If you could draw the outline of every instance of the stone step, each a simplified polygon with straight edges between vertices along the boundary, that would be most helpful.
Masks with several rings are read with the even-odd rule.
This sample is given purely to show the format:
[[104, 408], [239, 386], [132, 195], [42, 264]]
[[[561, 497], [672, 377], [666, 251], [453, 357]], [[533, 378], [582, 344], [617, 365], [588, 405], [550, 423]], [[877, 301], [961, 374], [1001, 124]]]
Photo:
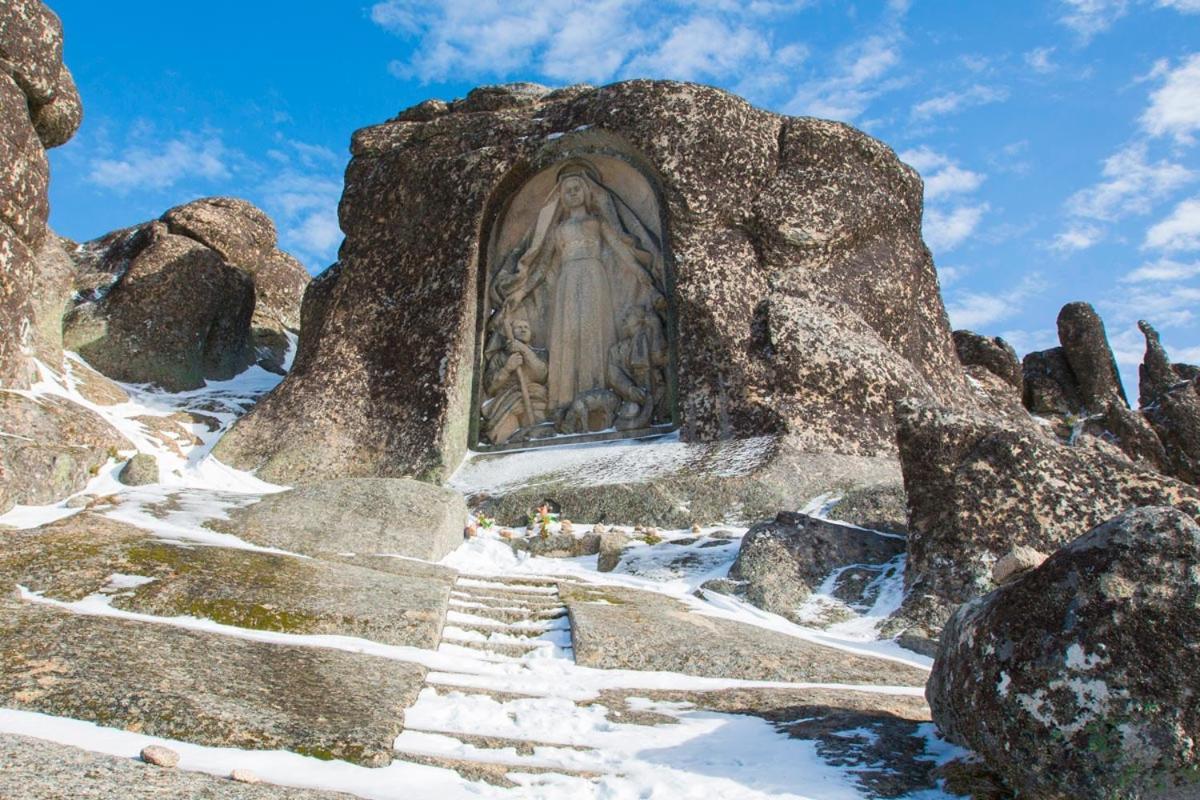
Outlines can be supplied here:
[[397, 739], [397, 750], [408, 752], [422, 752], [421, 743], [409, 734], [418, 734], [425, 737], [441, 737], [452, 743], [462, 743], [481, 750], [502, 750], [510, 747], [518, 756], [535, 756], [535, 748], [551, 748], [556, 750], [580, 752], [596, 752], [595, 748], [584, 745], [567, 744], [531, 739], [523, 739], [458, 732], [450, 732], [417, 728], [406, 728]]
[[550, 607], [543, 609], [526, 609], [510, 606], [498, 606], [470, 605], [451, 599], [449, 608], [463, 612], [504, 622], [539, 621], [547, 621], [561, 618], [567, 616], [567, 609], [563, 606]]
[[451, 648], [461, 648], [486, 654], [504, 656], [518, 659], [540, 650], [546, 650], [548, 655], [554, 652], [570, 651], [566, 648], [562, 648], [550, 642], [539, 640], [535, 643], [486, 642], [463, 640], [444, 639], [437, 651], [442, 652], [455, 652]]
[[455, 583], [456, 588], [468, 588], [478, 590], [498, 591], [531, 595], [558, 595], [557, 583], [535, 585], [506, 579], [498, 580], [488, 580], [471, 577], [464, 577], [460, 576]]
[[544, 587], [557, 589], [560, 579], [544, 576], [516, 576], [494, 575], [471, 575], [467, 576], [459, 576], [462, 578], [473, 579], [489, 583], [523, 586]]
[[493, 590], [476, 589], [456, 586], [451, 590], [451, 596], [456, 598], [496, 602], [502, 602], [512, 605], [518, 605], [526, 607], [541, 607], [561, 604], [561, 600], [558, 595], [530, 595]]

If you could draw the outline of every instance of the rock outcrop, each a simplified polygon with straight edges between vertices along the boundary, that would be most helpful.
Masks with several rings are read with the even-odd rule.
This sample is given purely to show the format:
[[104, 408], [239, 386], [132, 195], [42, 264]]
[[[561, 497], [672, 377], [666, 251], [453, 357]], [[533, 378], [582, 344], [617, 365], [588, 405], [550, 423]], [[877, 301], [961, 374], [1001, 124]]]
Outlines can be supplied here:
[[26, 388], [35, 374], [28, 358], [35, 344], [39, 275], [38, 255], [52, 234], [47, 226], [49, 169], [45, 149], [66, 142], [78, 127], [82, 112], [75, 85], [62, 59], [63, 37], [60, 19], [38, 0], [11, 0], [0, 7], [0, 162], [6, 166], [0, 179], [0, 386]]
[[1143, 320], [1138, 323], [1146, 338], [1146, 353], [1140, 369], [1140, 401], [1143, 413], [1162, 444], [1165, 471], [1181, 480], [1200, 485], [1200, 386], [1197, 382], [1196, 369], [1190, 365], [1172, 364], [1161, 344], [1155, 329]]
[[856, 565], [880, 565], [905, 552], [905, 540], [899, 536], [882, 534], [791, 512], [780, 512], [774, 521], [754, 525], [743, 537], [737, 558], [729, 571], [729, 578], [738, 583], [734, 591], [756, 606], [794, 620], [797, 607], [836, 569]]
[[1019, 393], [1023, 392], [1024, 381], [1022, 367], [1015, 350], [1001, 337], [985, 337], [968, 330], [955, 330], [952, 335], [958, 359], [966, 367], [977, 366], [985, 369], [1013, 387]]
[[227, 380], [253, 362], [280, 373], [289, 345], [287, 335], [299, 328], [299, 303], [309, 276], [301, 264], [277, 248], [274, 226], [264, 213], [243, 200], [217, 197], [198, 200], [167, 211], [160, 219], [111, 233], [80, 246], [75, 255], [78, 266], [77, 288], [81, 301], [70, 310], [63, 323], [65, 344], [106, 375], [124, 381], [153, 383], [173, 391], [197, 388], [207, 379]]
[[674, 277], [669, 299], [677, 326], [678, 417], [685, 440], [702, 441], [776, 433], [797, 436], [805, 448], [861, 455], [893, 455], [892, 401], [909, 395], [953, 405], [966, 396], [931, 260], [920, 238], [921, 180], [883, 144], [843, 124], [769, 114], [715, 88], [670, 82], [631, 81], [601, 88], [487, 87], [451, 104], [430, 101], [355, 134], [339, 216], [346, 238], [336, 268], [315, 282], [305, 301], [301, 361], [281, 386], [237, 424], [216, 448], [219, 459], [272, 480], [297, 483], [337, 475], [445, 477], [457, 465], [468, 444], [473, 376], [479, 354], [478, 296], [487, 238], [507, 202], [526, 179], [563, 158], [599, 154], [623, 159], [651, 180], [668, 227]]
[[1197, 797], [1196, 739], [1200, 734], [1200, 709], [1194, 699], [1200, 691], [1199, 616], [1200, 527], [1186, 514], [1172, 508], [1142, 508], [1115, 517], [1062, 548], [1038, 568], [958, 610], [945, 629], [926, 693], [937, 725], [949, 739], [977, 751], [1021, 796], [1055, 798]]
[[1018, 544], [1049, 553], [1116, 514], [1141, 506], [1170, 505], [1195, 518], [1200, 518], [1200, 490], [1131, 463], [1120, 454], [1088, 446], [1085, 436], [1077, 446], [1065, 445], [1032, 426], [1011, 427], [977, 414], [900, 403], [897, 409], [898, 440], [910, 513], [905, 603], [899, 614], [920, 635], [934, 636], [956, 606], [992, 590], [992, 565]]

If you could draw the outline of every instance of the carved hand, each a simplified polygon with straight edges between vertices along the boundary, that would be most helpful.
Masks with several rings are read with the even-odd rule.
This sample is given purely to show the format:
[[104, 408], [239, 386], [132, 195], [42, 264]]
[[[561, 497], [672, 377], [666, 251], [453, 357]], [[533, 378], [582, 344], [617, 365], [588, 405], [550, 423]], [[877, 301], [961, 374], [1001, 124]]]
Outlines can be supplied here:
[[519, 353], [515, 353], [510, 355], [506, 362], [505, 367], [510, 371], [515, 370], [523, 365], [524, 361], [523, 355]]

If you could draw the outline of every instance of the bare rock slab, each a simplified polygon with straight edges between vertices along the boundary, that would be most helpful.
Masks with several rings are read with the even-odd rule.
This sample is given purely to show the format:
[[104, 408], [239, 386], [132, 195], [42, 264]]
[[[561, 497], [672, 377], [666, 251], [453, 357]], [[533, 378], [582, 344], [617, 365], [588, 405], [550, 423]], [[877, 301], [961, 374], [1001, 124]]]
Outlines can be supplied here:
[[894, 661], [859, 656], [758, 627], [692, 612], [681, 602], [659, 594], [615, 587], [594, 587], [560, 584], [560, 593], [571, 617], [574, 653], [578, 664], [599, 668], [681, 672], [704, 677], [801, 682], [824, 682], [920, 686], [926, 682], [927, 671]]
[[[62, 601], [75, 601], [98, 592], [112, 593], [112, 604], [121, 609], [160, 616], [195, 616], [238, 627], [298, 634], [326, 634], [360, 637], [384, 643], [434, 649], [438, 644], [455, 572], [447, 568], [396, 559], [381, 560], [378, 565], [391, 571], [300, 557], [220, 547], [175, 544], [147, 537], [144, 531], [87, 512], [41, 528], [9, 534], [0, 557], [0, 578]], [[141, 576], [145, 583], [116, 591], [108, 584], [112, 575]]]
[[92, 753], [78, 748], [24, 736], [0, 735], [0, 797], [28, 800], [113, 800], [260, 800], [350, 800], [350, 795], [260, 784], [250, 785], [201, 773], [156, 768], [132, 759]]
[[79, 719], [118, 728], [205, 745], [255, 749], [282, 749], [326, 759], [340, 759], [367, 766], [385, 766], [392, 760], [392, 743], [402, 728], [404, 710], [417, 698], [426, 670], [418, 665], [323, 648], [276, 645], [143, 622], [76, 615], [53, 608], [6, 599], [0, 605], [0, 704], [6, 707]]
[[462, 544], [467, 515], [465, 501], [457, 492], [407, 478], [347, 478], [316, 483], [266, 497], [256, 504], [231, 512], [232, 520], [209, 524], [257, 544], [316, 556], [345, 553], [398, 555], [436, 561]]

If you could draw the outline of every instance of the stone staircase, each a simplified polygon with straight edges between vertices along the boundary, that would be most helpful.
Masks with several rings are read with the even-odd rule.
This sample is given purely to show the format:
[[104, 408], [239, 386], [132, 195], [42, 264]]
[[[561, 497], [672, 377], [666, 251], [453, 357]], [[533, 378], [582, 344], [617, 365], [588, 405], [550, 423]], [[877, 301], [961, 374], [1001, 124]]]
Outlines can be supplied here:
[[479, 578], [460, 576], [453, 586], [439, 652], [513, 658], [541, 657], [573, 659], [567, 609], [559, 596], [557, 583], [549, 578]]

